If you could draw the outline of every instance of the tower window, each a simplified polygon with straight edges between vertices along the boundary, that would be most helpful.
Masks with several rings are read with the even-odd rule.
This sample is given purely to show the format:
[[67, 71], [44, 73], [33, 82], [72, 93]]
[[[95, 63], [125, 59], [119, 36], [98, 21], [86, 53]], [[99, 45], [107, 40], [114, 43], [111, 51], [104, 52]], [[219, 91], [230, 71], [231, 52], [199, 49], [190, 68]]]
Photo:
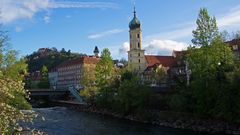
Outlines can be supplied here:
[[140, 48], [140, 43], [138, 41], [138, 48]]
[[140, 38], [140, 34], [137, 34], [137, 38]]
[[132, 57], [132, 54], [130, 54], [130, 57]]
[[139, 58], [139, 64], [141, 62]]
[[140, 56], [140, 53], [138, 53], [138, 56]]

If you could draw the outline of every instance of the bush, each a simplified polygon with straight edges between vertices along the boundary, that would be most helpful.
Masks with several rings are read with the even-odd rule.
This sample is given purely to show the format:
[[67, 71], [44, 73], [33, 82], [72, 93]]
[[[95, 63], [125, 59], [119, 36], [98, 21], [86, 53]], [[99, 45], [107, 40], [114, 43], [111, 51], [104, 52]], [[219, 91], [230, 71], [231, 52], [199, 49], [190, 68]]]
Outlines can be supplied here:
[[127, 115], [133, 113], [135, 113], [143, 111], [149, 106], [151, 94], [150, 89], [140, 81], [140, 79], [133, 75], [133, 73], [127, 71], [122, 74], [122, 76], [121, 80], [117, 79], [115, 80], [113, 84], [100, 90], [100, 93], [98, 94], [96, 102], [98, 107], [104, 108], [123, 114]]

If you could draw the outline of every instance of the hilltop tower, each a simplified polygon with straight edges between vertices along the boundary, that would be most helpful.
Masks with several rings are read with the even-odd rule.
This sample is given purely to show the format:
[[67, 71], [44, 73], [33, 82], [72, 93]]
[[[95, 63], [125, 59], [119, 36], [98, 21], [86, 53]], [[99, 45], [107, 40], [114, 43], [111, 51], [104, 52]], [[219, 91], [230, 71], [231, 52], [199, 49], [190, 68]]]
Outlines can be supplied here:
[[141, 24], [139, 20], [136, 15], [136, 11], [134, 6], [134, 18], [130, 21], [129, 25], [130, 31], [129, 29], [130, 39], [130, 50], [128, 52], [128, 68], [131, 70], [139, 71], [140, 72], [144, 71], [146, 64], [145, 56], [144, 52], [146, 51], [142, 49], [142, 37]]
[[99, 55], [99, 50], [97, 46], [96, 45], [94, 51], [93, 51], [95, 56], [98, 57]]

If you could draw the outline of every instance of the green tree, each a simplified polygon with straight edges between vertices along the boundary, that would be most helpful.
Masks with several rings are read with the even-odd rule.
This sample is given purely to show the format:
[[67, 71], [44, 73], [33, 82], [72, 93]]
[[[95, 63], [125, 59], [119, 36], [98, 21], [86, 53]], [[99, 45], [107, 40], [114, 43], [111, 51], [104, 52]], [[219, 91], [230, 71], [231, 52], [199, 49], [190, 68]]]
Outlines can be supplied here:
[[31, 109], [31, 107], [26, 100], [27, 96], [26, 91], [24, 88], [23, 78], [26, 71], [27, 66], [24, 60], [22, 59], [19, 60], [17, 57], [17, 52], [14, 50], [9, 49], [9, 39], [7, 33], [0, 31], [0, 89], [1, 87], [0, 94], [1, 95], [0, 102], [0, 133], [3, 134], [13, 132], [10, 130], [18, 126], [18, 122], [21, 120], [27, 120], [30, 118], [29, 115], [23, 113], [22, 109]]
[[101, 90], [96, 98], [96, 103], [98, 107], [105, 108], [111, 111], [126, 115], [133, 114], [139, 114], [143, 113], [146, 109], [148, 109], [150, 102], [151, 92], [149, 88], [141, 82], [140, 78], [137, 77], [137, 74], [124, 69], [121, 73], [121, 78], [115, 78], [110, 85], [101, 89]]
[[42, 78], [38, 84], [38, 88], [45, 89], [51, 88], [50, 87], [50, 85], [48, 77], [48, 70], [46, 66], [44, 65], [41, 69], [41, 74]]
[[98, 89], [95, 83], [96, 82], [95, 69], [95, 65], [86, 65], [83, 67], [83, 71], [84, 73], [81, 79], [81, 84], [83, 88], [84, 89], [80, 91], [80, 95], [86, 97], [86, 100], [88, 104], [92, 105], [94, 103], [94, 99], [95, 97], [98, 93]]
[[41, 69], [41, 74], [43, 78], [47, 78], [48, 76], [48, 69], [44, 64]]
[[112, 76], [113, 70], [113, 63], [110, 51], [106, 48], [101, 52], [101, 60], [97, 63], [96, 68], [96, 82], [98, 87], [106, 87], [111, 82], [113, 75]]
[[206, 8], [201, 8], [199, 13], [198, 18], [196, 22], [197, 26], [196, 30], [194, 30], [192, 31], [193, 35], [192, 43], [196, 46], [209, 46], [216, 36], [217, 37], [219, 34], [218, 29], [215, 16], [212, 18], [210, 17]]
[[156, 80], [158, 84], [159, 83], [162, 81], [166, 81], [166, 75], [167, 77], [166, 69], [164, 69], [164, 67], [162, 65], [158, 65], [160, 66], [155, 67], [152, 72], [152, 78], [155, 82]]
[[[200, 20], [198, 19], [197, 23], [198, 27], [196, 31], [193, 31], [193, 35], [195, 35], [193, 40], [198, 42], [193, 42], [196, 46], [200, 46], [199, 48], [189, 47], [188, 50], [187, 60], [189, 64], [189, 68], [191, 69], [191, 80], [189, 86], [181, 85], [177, 93], [179, 93], [171, 97], [170, 101], [170, 105], [174, 106], [173, 108], [179, 111], [180, 110], [198, 114], [206, 116], [213, 118], [219, 118], [234, 121], [239, 121], [238, 117], [240, 110], [240, 104], [239, 106], [240, 98], [239, 83], [235, 82], [239, 80], [239, 61], [235, 59], [232, 52], [230, 47], [224, 42], [226, 38], [224, 34], [219, 35], [213, 33], [217, 33], [217, 25], [214, 20], [209, 17], [206, 9], [200, 9]], [[199, 21], [203, 19], [204, 17], [206, 21]], [[216, 31], [210, 34], [213, 29]], [[213, 24], [209, 23], [213, 20]]]
[[150, 94], [150, 89], [145, 85], [141, 83], [141, 80], [137, 77], [135, 76], [131, 78], [123, 80], [120, 84], [119, 90], [118, 91], [117, 102], [119, 102], [119, 105], [122, 113], [123, 112], [125, 114], [135, 113], [142, 112], [149, 106], [151, 93]]

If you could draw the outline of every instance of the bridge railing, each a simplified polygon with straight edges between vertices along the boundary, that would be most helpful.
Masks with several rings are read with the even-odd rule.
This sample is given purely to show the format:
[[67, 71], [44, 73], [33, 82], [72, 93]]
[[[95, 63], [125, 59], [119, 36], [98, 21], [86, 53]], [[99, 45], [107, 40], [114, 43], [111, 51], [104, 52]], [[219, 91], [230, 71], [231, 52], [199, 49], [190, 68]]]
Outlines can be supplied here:
[[81, 102], [82, 104], [83, 100], [82, 96], [79, 95], [79, 91], [75, 88], [71, 86], [70, 88], [69, 86], [69, 90], [72, 95], [80, 102]]

